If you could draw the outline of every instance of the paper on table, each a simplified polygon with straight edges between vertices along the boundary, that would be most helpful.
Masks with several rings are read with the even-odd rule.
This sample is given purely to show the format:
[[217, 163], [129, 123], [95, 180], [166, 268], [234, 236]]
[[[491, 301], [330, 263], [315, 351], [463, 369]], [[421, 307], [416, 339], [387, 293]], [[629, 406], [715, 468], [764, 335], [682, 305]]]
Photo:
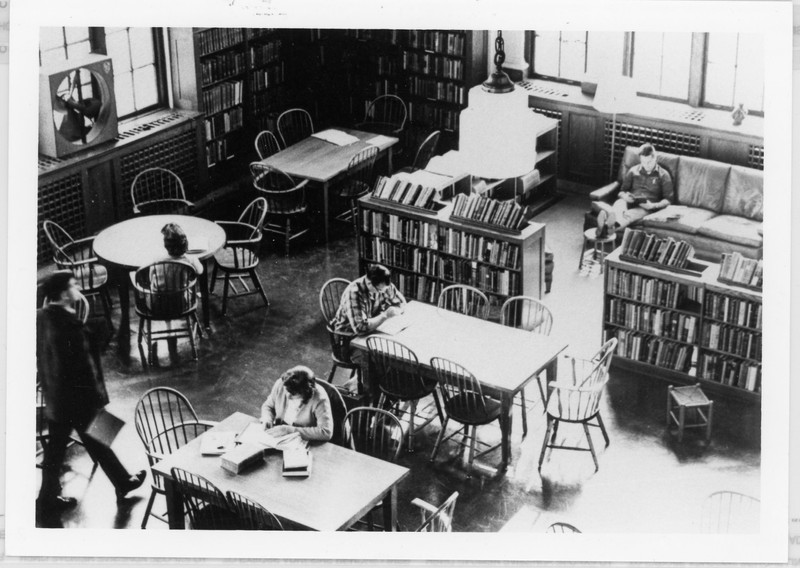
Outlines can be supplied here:
[[379, 147], [389, 145], [393, 140], [393, 139], [384, 135], [378, 135], [374, 137], [364, 141], [368, 144]]
[[428, 171], [446, 175], [457, 176], [468, 173], [468, 165], [463, 163], [463, 157], [458, 151], [452, 150], [443, 155], [432, 157], [425, 169]]
[[269, 431], [264, 431], [262, 423], [254, 422], [247, 425], [243, 431], [238, 434], [237, 438], [237, 442], [243, 444], [257, 444], [272, 449], [290, 449], [294, 448], [299, 449], [305, 448], [309, 445], [302, 439], [298, 433], [292, 433], [282, 436], [277, 436]]
[[198, 236], [194, 235], [196, 236], [191, 236], [188, 240], [188, 248], [187, 252], [191, 254], [196, 254], [206, 252], [208, 249], [208, 238], [203, 236]]
[[376, 330], [376, 331], [390, 335], [395, 335], [402, 331], [411, 325], [411, 319], [404, 315], [392, 317], [382, 323]]
[[236, 439], [236, 433], [231, 431], [224, 432], [208, 432], [204, 433], [201, 439], [201, 455], [221, 455], [234, 447]]
[[312, 134], [312, 136], [340, 146], [346, 146], [358, 142], [359, 139], [356, 137], [341, 131], [333, 129], [329, 129]]

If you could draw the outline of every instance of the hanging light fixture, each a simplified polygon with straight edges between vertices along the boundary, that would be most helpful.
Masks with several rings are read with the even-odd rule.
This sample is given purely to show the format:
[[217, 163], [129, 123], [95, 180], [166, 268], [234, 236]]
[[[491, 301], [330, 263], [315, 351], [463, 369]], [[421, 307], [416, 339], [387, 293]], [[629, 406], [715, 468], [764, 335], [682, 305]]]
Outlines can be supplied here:
[[495, 70], [485, 82], [470, 89], [468, 96], [469, 106], [461, 112], [459, 130], [459, 150], [466, 171], [475, 176], [490, 179], [504, 179], [522, 176], [532, 171], [536, 163], [536, 137], [538, 130], [538, 115], [529, 109], [527, 92], [523, 90], [515, 90], [514, 85], [502, 68], [505, 56], [502, 32], [498, 31], [495, 41], [495, 53], [494, 58]]

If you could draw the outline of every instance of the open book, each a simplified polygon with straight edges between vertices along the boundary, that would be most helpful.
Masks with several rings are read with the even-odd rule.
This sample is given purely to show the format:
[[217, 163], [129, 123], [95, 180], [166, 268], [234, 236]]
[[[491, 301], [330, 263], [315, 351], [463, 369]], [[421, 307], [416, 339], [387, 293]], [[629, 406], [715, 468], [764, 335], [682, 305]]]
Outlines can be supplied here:
[[328, 129], [326, 130], [312, 134], [312, 136], [337, 145], [340, 146], [346, 146], [358, 142], [359, 139], [356, 137], [341, 131], [333, 129]]
[[263, 425], [257, 422], [254, 422], [247, 425], [237, 436], [237, 442], [241, 444], [252, 445], [259, 445], [265, 448], [282, 450], [293, 449], [306, 449], [308, 446], [308, 442], [302, 439], [297, 432], [281, 436], [277, 436], [269, 430], [264, 430]]
[[382, 323], [375, 331], [391, 335], [396, 335], [411, 325], [412, 321], [408, 316], [404, 315], [392, 317]]

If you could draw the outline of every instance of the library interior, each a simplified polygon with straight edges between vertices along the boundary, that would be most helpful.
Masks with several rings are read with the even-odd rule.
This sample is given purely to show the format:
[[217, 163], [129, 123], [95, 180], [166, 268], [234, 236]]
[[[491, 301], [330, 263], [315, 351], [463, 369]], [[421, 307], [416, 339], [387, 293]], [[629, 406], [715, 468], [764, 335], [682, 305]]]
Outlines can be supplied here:
[[764, 101], [764, 35], [720, 32], [232, 28], [42, 27], [40, 31], [37, 266], [36, 526], [44, 528], [581, 533], [758, 533], [761, 510]]

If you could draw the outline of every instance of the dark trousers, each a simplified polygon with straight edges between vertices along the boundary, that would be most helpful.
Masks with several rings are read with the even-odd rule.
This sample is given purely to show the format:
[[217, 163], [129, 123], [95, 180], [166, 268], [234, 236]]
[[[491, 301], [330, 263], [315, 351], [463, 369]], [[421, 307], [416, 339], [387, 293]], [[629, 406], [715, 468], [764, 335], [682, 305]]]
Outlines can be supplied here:
[[44, 448], [44, 456], [42, 466], [42, 483], [38, 499], [43, 502], [51, 501], [60, 495], [61, 487], [60, 480], [60, 471], [64, 462], [70, 434], [74, 427], [82, 443], [93, 460], [97, 462], [115, 487], [121, 487], [131, 476], [111, 449], [99, 443], [89, 436], [85, 435], [84, 430], [88, 424], [75, 425], [70, 423], [57, 422], [48, 420], [48, 440]]

